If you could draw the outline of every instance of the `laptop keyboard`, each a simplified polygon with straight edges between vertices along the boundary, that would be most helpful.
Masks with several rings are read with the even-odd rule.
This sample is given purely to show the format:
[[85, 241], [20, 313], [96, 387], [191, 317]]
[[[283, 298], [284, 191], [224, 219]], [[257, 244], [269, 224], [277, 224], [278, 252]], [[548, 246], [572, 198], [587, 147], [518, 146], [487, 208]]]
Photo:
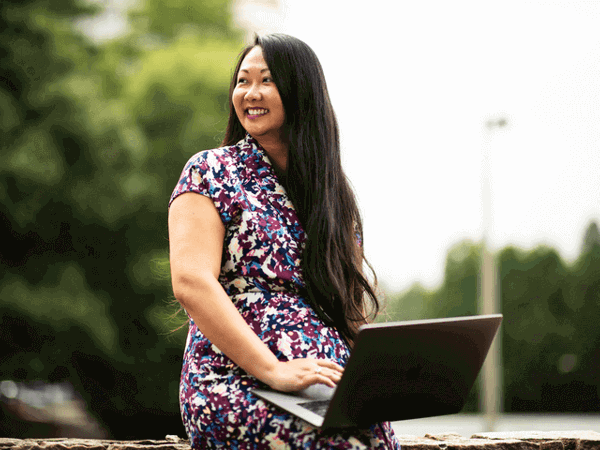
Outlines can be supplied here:
[[324, 417], [329, 405], [330, 400], [319, 400], [317, 401], [312, 401], [300, 403], [298, 405], [303, 407], [322, 417]]

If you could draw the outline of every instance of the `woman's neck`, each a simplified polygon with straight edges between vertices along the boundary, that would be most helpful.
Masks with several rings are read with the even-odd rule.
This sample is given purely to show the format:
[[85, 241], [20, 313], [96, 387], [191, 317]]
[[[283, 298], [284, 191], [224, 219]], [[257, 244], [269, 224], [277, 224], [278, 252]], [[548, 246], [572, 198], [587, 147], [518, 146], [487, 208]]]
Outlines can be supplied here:
[[265, 139], [256, 139], [264, 150], [272, 164], [277, 168], [279, 172], [285, 172], [287, 168], [288, 152], [288, 146], [280, 139], [275, 140]]

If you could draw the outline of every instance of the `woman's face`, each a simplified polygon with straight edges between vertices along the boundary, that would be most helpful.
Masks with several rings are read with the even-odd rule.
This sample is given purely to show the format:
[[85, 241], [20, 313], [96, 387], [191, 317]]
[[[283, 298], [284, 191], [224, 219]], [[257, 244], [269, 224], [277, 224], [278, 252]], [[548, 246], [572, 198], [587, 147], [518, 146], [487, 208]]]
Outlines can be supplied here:
[[281, 132], [285, 119], [285, 113], [281, 99], [268, 67], [264, 59], [261, 47], [256, 46], [244, 57], [237, 76], [236, 84], [232, 96], [232, 101], [238, 118], [245, 130], [261, 143], [270, 141], [282, 142]]

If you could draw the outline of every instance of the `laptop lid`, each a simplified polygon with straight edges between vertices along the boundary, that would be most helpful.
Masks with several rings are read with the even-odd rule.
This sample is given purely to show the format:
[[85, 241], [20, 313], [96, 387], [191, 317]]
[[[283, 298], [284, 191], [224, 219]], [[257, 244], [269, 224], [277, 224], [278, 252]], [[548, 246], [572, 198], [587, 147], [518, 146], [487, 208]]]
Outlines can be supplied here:
[[310, 413], [300, 412], [292, 403], [303, 403], [307, 399], [294, 395], [257, 390], [255, 393], [306, 420], [322, 428], [365, 427], [380, 421], [394, 421], [456, 413], [461, 410], [480, 370], [502, 319], [502, 314], [492, 315], [369, 324], [361, 327], [342, 377], [334, 393], [324, 418], [313, 418]]

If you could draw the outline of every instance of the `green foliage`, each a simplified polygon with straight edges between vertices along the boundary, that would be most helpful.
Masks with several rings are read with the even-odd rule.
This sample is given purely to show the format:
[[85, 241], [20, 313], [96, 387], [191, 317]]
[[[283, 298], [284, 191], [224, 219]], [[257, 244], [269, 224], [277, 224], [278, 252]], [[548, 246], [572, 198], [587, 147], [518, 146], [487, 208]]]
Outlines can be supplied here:
[[528, 254], [507, 248], [500, 256], [502, 263], [502, 289], [503, 311], [505, 315], [503, 350], [505, 370], [506, 409], [510, 411], [597, 411], [600, 406], [600, 379], [597, 369], [597, 362], [600, 356], [600, 330], [597, 325], [600, 320], [600, 297], [597, 292], [600, 287], [600, 242], [597, 238], [597, 226], [593, 222], [588, 228], [580, 256], [571, 267], [566, 266], [554, 250], [542, 247]]
[[428, 290], [417, 283], [405, 292], [390, 296], [385, 305], [384, 314], [377, 320], [382, 321], [401, 320], [472, 315], [477, 313], [478, 280], [481, 248], [479, 244], [469, 241], [463, 241], [450, 249], [446, 258], [444, 283], [436, 290]]
[[209, 36], [220, 38], [235, 38], [236, 34], [229, 26], [231, 19], [231, 6], [226, 0], [172, 0], [168, 2], [157, 0], [147, 0], [138, 6], [131, 14], [134, 24], [138, 30], [144, 34], [153, 34], [165, 39], [172, 39], [183, 34], [199, 34], [204, 37]]
[[[80, 392], [117, 438], [163, 436], [181, 429], [177, 397], [177, 388], [185, 334], [170, 332], [186, 321], [174, 306], [167, 269], [167, 205], [171, 192], [187, 159], [199, 150], [218, 146], [228, 111], [228, 86], [231, 67], [243, 43], [231, 26], [227, 1], [219, 0], [164, 2], [148, 0], [134, 12], [132, 32], [100, 46], [75, 31], [74, 21], [94, 12], [76, 0], [0, 2], [0, 230], [10, 244], [0, 247], [0, 320], [1, 336], [6, 345], [0, 359], [0, 374], [16, 380], [69, 380]], [[132, 414], [140, 415], [140, 429], [121, 419]]]
[[[82, 271], [75, 263], [61, 264], [58, 270], [48, 270], [38, 288], [34, 288], [18, 276], [9, 276], [3, 281], [0, 293], [4, 306], [22, 313], [38, 323], [46, 323], [53, 326], [58, 332], [67, 331], [74, 322], [82, 327], [92, 338], [95, 345], [108, 355], [115, 354], [117, 328], [113, 320], [106, 313], [106, 302], [101, 300], [98, 295], [90, 291], [85, 282]], [[57, 274], [59, 279], [54, 280]]]
[[[542, 247], [527, 251], [508, 246], [496, 255], [499, 273], [502, 311], [504, 319], [500, 335], [502, 341], [505, 411], [510, 412], [580, 412], [597, 411], [600, 406], [600, 376], [597, 369], [600, 353], [600, 236], [596, 223], [591, 223], [584, 237], [581, 254], [572, 266], [566, 265], [554, 249]], [[458, 244], [448, 252], [444, 282], [437, 290], [429, 291], [416, 284], [407, 291], [390, 297], [385, 312], [379, 320], [401, 320], [469, 315], [477, 314], [478, 281], [481, 245], [466, 241]], [[477, 409], [477, 388], [464, 409], [472, 411]]]
[[407, 291], [388, 298], [384, 303], [384, 307], [376, 319], [376, 322], [398, 321], [405, 320], [412, 320], [427, 317], [426, 309], [434, 300], [435, 293], [426, 289], [417, 282], [407, 290]]

